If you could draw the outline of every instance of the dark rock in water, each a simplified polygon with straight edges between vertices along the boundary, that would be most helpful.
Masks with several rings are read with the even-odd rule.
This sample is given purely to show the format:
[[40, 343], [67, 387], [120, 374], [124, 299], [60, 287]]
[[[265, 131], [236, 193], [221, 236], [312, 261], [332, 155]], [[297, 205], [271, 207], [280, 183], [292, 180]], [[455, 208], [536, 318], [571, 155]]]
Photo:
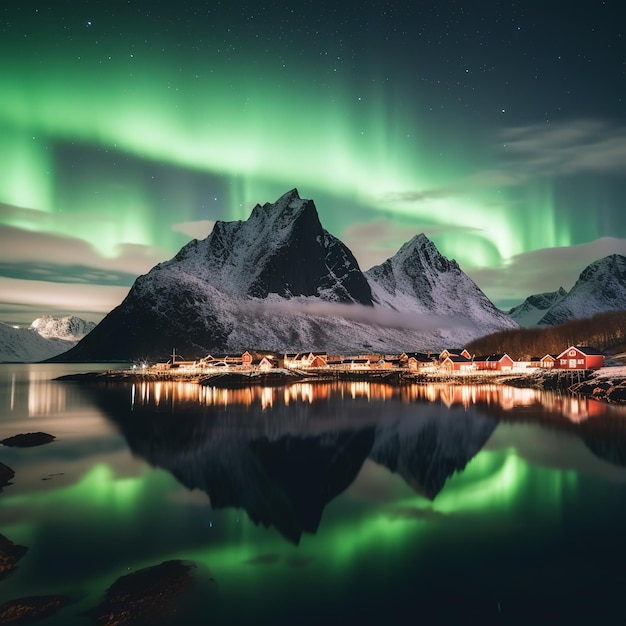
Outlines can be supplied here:
[[8, 484], [14, 476], [15, 474], [14, 470], [8, 466], [0, 462], [0, 493], [2, 490], [2, 488]]
[[47, 595], [45, 596], [35, 596], [25, 597], [9, 601], [0, 606], [0, 624], [22, 624], [41, 619], [52, 614], [67, 604], [68, 600], [65, 596], [53, 595]]
[[94, 623], [100, 626], [118, 626], [134, 623], [149, 623], [153, 619], [163, 620], [174, 615], [177, 609], [177, 602], [182, 594], [189, 589], [193, 580], [191, 570], [196, 566], [192, 563], [173, 559], [151, 567], [145, 568], [119, 578], [113, 584], [107, 591], [105, 600], [90, 613]]
[[[25, 546], [17, 545], [13, 543], [3, 535], [0, 533], [0, 579], [1, 579], [12, 571], [16, 566], [18, 560], [26, 553], [27, 549]], [[3, 623], [0, 619], [0, 623]]]
[[33, 433], [24, 433], [0, 440], [0, 443], [6, 446], [13, 447], [29, 447], [41, 445], [52, 442], [55, 438], [55, 436], [41, 432], [37, 432]]

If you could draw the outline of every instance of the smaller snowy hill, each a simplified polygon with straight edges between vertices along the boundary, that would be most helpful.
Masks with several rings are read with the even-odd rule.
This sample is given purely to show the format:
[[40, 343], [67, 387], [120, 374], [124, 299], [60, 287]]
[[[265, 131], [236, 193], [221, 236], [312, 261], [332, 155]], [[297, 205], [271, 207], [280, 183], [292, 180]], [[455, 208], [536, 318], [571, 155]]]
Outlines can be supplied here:
[[77, 342], [90, 332], [97, 325], [93, 322], [86, 321], [76, 316], [68, 316], [60, 318], [54, 318], [48, 315], [46, 315], [36, 319], [31, 323], [30, 328], [36, 331], [40, 335], [45, 338], [54, 338]]
[[372, 291], [374, 303], [378, 306], [396, 311], [409, 312], [414, 315], [422, 315], [458, 321], [459, 326], [450, 340], [462, 344], [474, 337], [509, 328], [517, 328], [518, 324], [495, 306], [469, 276], [462, 271], [455, 260], [449, 260], [440, 253], [434, 243], [423, 234], [419, 234], [403, 245], [393, 257], [365, 272]]
[[559, 287], [558, 291], [540, 293], [529, 296], [524, 302], [509, 310], [508, 315], [516, 321], [523, 327], [530, 327], [538, 324], [539, 320], [546, 315], [550, 308], [556, 305], [567, 295], [567, 291], [563, 287]]
[[593, 262], [584, 269], [575, 284], [566, 296], [552, 306], [539, 321], [539, 325], [557, 325], [575, 319], [590, 317], [598, 313], [616, 310], [626, 310], [626, 256], [614, 254]]
[[0, 362], [24, 363], [41, 361], [57, 356], [73, 347], [91, 330], [95, 327], [95, 323], [73, 316], [54, 318], [50, 316], [44, 316], [34, 320], [29, 328], [17, 328], [0, 322]]

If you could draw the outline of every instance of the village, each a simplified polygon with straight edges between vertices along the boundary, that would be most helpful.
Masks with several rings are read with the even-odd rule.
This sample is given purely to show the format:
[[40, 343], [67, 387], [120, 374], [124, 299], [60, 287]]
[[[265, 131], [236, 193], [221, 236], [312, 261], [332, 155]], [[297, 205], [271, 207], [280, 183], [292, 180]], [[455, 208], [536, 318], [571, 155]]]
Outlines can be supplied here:
[[548, 370], [596, 370], [604, 366], [605, 355], [597, 349], [580, 346], [570, 346], [558, 354], [549, 354], [533, 357], [528, 361], [515, 360], [506, 353], [476, 356], [471, 354], [465, 349], [445, 349], [440, 352], [405, 352], [399, 355], [361, 354], [354, 356], [329, 355], [325, 352], [314, 351], [303, 353], [282, 354], [268, 353], [256, 354], [246, 351], [239, 355], [211, 355], [195, 360], [186, 360], [174, 351], [167, 362], [140, 365], [141, 369], [154, 373], [161, 372], [171, 374], [175, 373], [258, 372], [267, 372], [273, 370], [285, 370], [313, 372], [381, 372], [399, 371], [417, 374], [447, 376], [482, 373], [505, 374], [531, 372], [537, 369]]

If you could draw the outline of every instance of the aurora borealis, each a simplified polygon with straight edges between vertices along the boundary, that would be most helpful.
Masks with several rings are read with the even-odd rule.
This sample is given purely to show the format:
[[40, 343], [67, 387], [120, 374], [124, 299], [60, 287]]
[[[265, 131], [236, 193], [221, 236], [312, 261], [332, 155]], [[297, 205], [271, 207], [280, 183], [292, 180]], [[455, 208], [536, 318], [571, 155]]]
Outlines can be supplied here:
[[456, 1], [335, 3], [315, 2], [128, 2], [15, 3], [1, 10], [0, 185], [0, 321], [25, 324], [41, 314], [77, 314], [96, 321], [120, 302], [136, 276], [174, 255], [191, 237], [205, 238], [215, 220], [246, 219], [255, 203], [272, 202], [291, 187], [315, 201], [323, 226], [351, 247], [363, 270], [385, 260], [416, 233], [425, 232], [445, 255], [455, 259], [497, 305], [507, 309], [531, 293], [570, 287], [586, 264], [609, 253], [626, 253], [626, 221], [622, 218], [626, 159], [626, 52], [618, 1], [550, 2], [481, 2], [480, 6]]

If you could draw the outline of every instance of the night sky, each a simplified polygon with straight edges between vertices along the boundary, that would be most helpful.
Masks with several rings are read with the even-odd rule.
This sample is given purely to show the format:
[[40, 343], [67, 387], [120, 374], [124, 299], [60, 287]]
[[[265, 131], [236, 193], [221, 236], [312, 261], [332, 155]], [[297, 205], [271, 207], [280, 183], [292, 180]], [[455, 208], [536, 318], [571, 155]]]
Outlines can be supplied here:
[[626, 254], [626, 51], [622, 1], [399, 1], [189, 2], [129, 1], [12, 3], [0, 10], [0, 321], [27, 324], [42, 314], [75, 314], [97, 322], [122, 300], [136, 277], [175, 254], [189, 239], [207, 237], [215, 220], [247, 219], [255, 203], [272, 202], [293, 187], [316, 203], [323, 226], [351, 248], [363, 270], [385, 260], [416, 234], [424, 232], [448, 258], [454, 258], [496, 304], [506, 310], [532, 293], [571, 287], [586, 264], [611, 253]]

